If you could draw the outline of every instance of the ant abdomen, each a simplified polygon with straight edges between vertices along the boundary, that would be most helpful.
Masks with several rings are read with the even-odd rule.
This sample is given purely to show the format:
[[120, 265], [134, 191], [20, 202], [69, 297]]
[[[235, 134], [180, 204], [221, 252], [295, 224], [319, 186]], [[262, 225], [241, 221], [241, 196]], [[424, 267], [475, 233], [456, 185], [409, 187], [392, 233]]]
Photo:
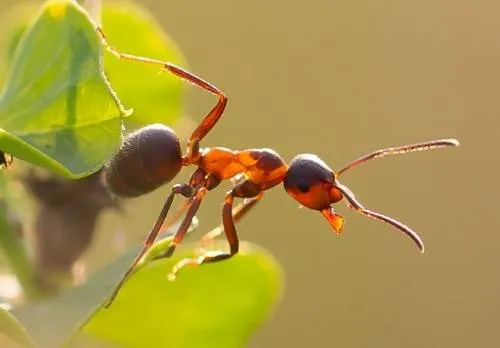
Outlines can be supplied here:
[[153, 124], [142, 128], [126, 136], [119, 149], [110, 160], [105, 169], [105, 178], [108, 187], [115, 195], [125, 197], [133, 197], [148, 193], [170, 181], [178, 174], [182, 166], [182, 154], [178, 137], [171, 128], [161, 124]]

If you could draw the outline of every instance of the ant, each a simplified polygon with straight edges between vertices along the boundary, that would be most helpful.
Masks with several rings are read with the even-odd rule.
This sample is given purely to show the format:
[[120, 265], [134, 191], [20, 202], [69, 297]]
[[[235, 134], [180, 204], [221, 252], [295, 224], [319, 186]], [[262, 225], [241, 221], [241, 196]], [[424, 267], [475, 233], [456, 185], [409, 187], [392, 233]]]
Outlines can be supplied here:
[[[319, 212], [325, 217], [336, 233], [341, 233], [345, 218], [335, 213], [332, 205], [345, 198], [349, 207], [364, 215], [391, 225], [410, 237], [420, 250], [424, 251], [423, 240], [411, 228], [392, 218], [365, 208], [348, 188], [339, 182], [338, 178], [347, 171], [371, 159], [392, 155], [459, 145], [456, 139], [445, 139], [377, 150], [361, 157], [335, 172], [317, 156], [312, 154], [302, 154], [295, 157], [289, 165], [273, 150], [266, 148], [256, 149], [234, 150], [222, 147], [200, 148], [200, 142], [221, 118], [228, 101], [226, 95], [216, 87], [197, 76], [170, 63], [119, 52], [108, 43], [102, 30], [98, 27], [97, 31], [106, 49], [121, 59], [156, 65], [180, 78], [217, 96], [218, 102], [203, 119], [188, 140], [186, 153], [182, 155], [179, 139], [171, 128], [160, 124], [149, 125], [127, 135], [118, 150], [107, 164], [104, 173], [108, 187], [116, 196], [133, 197], [150, 192], [174, 179], [184, 165], [197, 167], [187, 183], [177, 184], [173, 186], [152, 229], [145, 240], [143, 248], [119, 282], [106, 305], [109, 307], [123, 285], [142, 258], [154, 243], [167, 216], [175, 196], [180, 195], [188, 199], [183, 209], [188, 210], [170, 245], [158, 258], [171, 256], [184, 237], [207, 192], [213, 190], [224, 180], [230, 179], [234, 180], [233, 188], [226, 194], [222, 208], [222, 225], [204, 236], [202, 242], [225, 233], [230, 248], [228, 252], [217, 251], [207, 252], [195, 259], [183, 259], [172, 270], [171, 279], [183, 267], [190, 264], [201, 264], [226, 260], [239, 252], [239, 243], [235, 223], [261, 199], [266, 191], [282, 183], [287, 193], [302, 205]], [[244, 198], [243, 202], [233, 209], [234, 198]]]

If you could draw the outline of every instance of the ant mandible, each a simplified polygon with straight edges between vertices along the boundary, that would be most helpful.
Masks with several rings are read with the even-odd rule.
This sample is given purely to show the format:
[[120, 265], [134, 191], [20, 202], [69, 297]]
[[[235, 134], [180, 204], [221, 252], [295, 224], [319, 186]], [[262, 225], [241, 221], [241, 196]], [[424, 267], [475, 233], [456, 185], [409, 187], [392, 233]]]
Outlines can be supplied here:
[[[361, 157], [335, 172], [317, 156], [312, 154], [302, 154], [295, 157], [288, 166], [276, 151], [266, 148], [235, 151], [224, 147], [200, 148], [200, 142], [220, 119], [227, 104], [227, 98], [222, 91], [193, 74], [170, 63], [143, 57], [120, 53], [108, 43], [102, 30], [98, 27], [97, 31], [106, 49], [119, 58], [155, 65], [217, 96], [218, 102], [203, 119], [188, 140], [186, 154], [182, 155], [179, 139], [171, 128], [159, 124], [149, 125], [127, 135], [116, 153], [105, 168], [105, 179], [110, 190], [118, 196], [133, 197], [148, 193], [173, 179], [183, 167], [193, 165], [197, 168], [187, 183], [179, 184], [173, 186], [152, 229], [146, 238], [143, 247], [116, 287], [105, 307], [110, 305], [138, 263], [154, 243], [167, 216], [175, 196], [180, 195], [190, 200], [184, 207], [187, 212], [170, 245], [160, 257], [170, 257], [183, 239], [206, 193], [215, 188], [224, 180], [237, 178], [232, 189], [226, 194], [222, 210], [222, 225], [205, 235], [201, 241], [211, 239], [224, 232], [230, 247], [229, 252], [215, 251], [203, 253], [199, 258], [181, 260], [172, 271], [172, 278], [183, 267], [189, 264], [200, 264], [219, 261], [232, 257], [239, 252], [239, 241], [234, 223], [250, 210], [263, 196], [263, 192], [283, 182], [286, 192], [303, 206], [322, 213], [336, 233], [341, 233], [345, 218], [334, 212], [332, 205], [345, 198], [349, 207], [364, 215], [389, 224], [408, 235], [423, 253], [424, 247], [422, 240], [417, 233], [407, 226], [392, 218], [365, 208], [348, 188], [337, 180], [343, 173], [371, 159], [392, 155], [458, 145], [458, 141], [454, 139], [443, 139], [378, 150]], [[244, 198], [243, 202], [233, 210], [234, 198]]]

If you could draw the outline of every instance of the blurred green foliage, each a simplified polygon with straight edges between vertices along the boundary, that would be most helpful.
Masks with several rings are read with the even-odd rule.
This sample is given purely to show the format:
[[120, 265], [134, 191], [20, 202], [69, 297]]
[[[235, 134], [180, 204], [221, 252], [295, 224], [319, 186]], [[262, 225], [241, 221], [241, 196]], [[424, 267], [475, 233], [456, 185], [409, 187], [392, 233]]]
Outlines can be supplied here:
[[[138, 251], [138, 247], [133, 248], [119, 258], [96, 273], [84, 285], [47, 300], [22, 306], [13, 310], [13, 314], [27, 329], [37, 346], [48, 347], [59, 346], [66, 341], [72, 346], [88, 340], [112, 343], [125, 347], [162, 347], [167, 344], [177, 347], [232, 347], [244, 345], [254, 331], [266, 318], [281, 294], [282, 277], [280, 268], [271, 255], [251, 245], [245, 245], [242, 254], [229, 261], [186, 269], [181, 272], [175, 281], [168, 281], [167, 276], [174, 264], [184, 257], [193, 256], [191, 252], [181, 252], [171, 259], [144, 262], [125, 285], [115, 301], [108, 310], [100, 308]], [[168, 245], [171, 239], [167, 238], [159, 242], [151, 252], [155, 253]]]

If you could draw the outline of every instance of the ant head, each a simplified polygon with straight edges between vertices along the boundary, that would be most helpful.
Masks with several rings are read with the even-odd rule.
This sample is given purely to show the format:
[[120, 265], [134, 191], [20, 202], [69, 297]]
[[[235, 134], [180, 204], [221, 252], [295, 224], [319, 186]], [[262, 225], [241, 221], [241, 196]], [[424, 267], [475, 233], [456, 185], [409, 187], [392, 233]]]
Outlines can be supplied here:
[[420, 250], [424, 252], [424, 245], [418, 234], [409, 227], [390, 217], [365, 208], [361, 204], [347, 187], [338, 182], [337, 178], [345, 172], [369, 160], [386, 156], [413, 152], [460, 145], [456, 139], [440, 139], [420, 143], [382, 149], [371, 152], [350, 163], [335, 173], [317, 156], [305, 154], [297, 156], [293, 159], [285, 176], [284, 183], [285, 190], [296, 200], [301, 204], [309, 208], [320, 211], [327, 219], [338, 234], [341, 230], [343, 225], [343, 218], [335, 213], [330, 205], [345, 198], [349, 207], [361, 214], [374, 219], [391, 225], [410, 237]]
[[340, 233], [343, 225], [343, 218], [333, 212], [331, 205], [343, 199], [343, 195], [337, 186], [337, 181], [334, 173], [325, 162], [315, 155], [309, 154], [302, 154], [295, 157], [290, 164], [284, 179], [284, 187], [289, 195], [302, 205], [314, 210], [321, 211], [326, 218], [337, 233]]

